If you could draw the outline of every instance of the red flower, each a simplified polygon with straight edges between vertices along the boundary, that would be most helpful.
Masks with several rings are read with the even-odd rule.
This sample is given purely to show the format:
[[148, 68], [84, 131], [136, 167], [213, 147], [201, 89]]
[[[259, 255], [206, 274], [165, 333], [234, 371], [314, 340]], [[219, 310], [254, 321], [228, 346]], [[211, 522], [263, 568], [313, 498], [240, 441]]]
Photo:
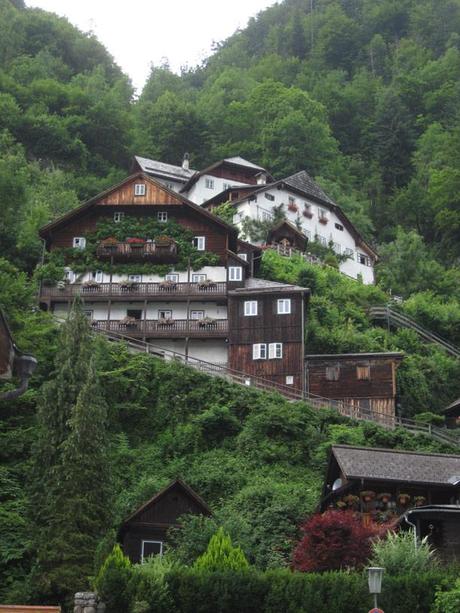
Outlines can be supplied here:
[[136, 237], [129, 237], [131, 238], [127, 238], [126, 241], [129, 244], [143, 244], [145, 243], [145, 239]]

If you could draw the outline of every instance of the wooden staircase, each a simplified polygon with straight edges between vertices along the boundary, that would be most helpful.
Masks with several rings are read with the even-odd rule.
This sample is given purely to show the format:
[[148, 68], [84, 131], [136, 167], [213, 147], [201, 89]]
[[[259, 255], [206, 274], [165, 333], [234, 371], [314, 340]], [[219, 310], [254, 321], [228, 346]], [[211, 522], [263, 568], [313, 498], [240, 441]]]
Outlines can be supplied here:
[[423, 339], [428, 342], [437, 344], [453, 357], [460, 358], [460, 348], [454, 345], [445, 339], [421, 326], [416, 322], [410, 318], [388, 307], [373, 307], [369, 309], [369, 315], [372, 320], [385, 321], [388, 326], [407, 328], [413, 330]]
[[94, 331], [103, 335], [110, 340], [125, 342], [131, 351], [144, 353], [166, 361], [176, 361], [207, 375], [222, 378], [230, 382], [268, 392], [276, 392], [290, 401], [304, 401], [314, 408], [321, 409], [328, 408], [336, 411], [342, 415], [349, 418], [364, 421], [369, 421], [391, 429], [402, 427], [415, 434], [422, 434], [427, 435], [442, 443], [454, 446], [460, 447], [460, 439], [446, 429], [418, 422], [414, 420], [388, 415], [346, 403], [343, 401], [326, 398], [310, 394], [303, 390], [280, 384], [233, 369], [228, 368], [225, 364], [210, 363], [175, 351], [167, 350], [140, 339], [131, 337], [127, 334], [100, 329]]

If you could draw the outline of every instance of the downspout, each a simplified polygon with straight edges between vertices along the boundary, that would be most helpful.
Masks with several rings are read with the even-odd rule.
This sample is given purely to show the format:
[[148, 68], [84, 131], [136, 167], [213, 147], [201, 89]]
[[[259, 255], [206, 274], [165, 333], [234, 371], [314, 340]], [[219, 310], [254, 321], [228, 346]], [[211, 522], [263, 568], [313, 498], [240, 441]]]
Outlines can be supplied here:
[[404, 521], [409, 525], [412, 527], [414, 536], [414, 545], [416, 551], [418, 548], [417, 529], [416, 524], [415, 524], [408, 519], [407, 514], [404, 514]]

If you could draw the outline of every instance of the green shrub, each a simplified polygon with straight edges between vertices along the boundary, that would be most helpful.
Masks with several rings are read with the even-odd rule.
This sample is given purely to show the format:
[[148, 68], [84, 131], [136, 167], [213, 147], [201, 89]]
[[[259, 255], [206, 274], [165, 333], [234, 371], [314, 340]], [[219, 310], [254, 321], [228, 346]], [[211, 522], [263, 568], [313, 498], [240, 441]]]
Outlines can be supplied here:
[[97, 592], [106, 605], [109, 613], [126, 613], [129, 609], [132, 596], [132, 578], [133, 572], [131, 564], [129, 560], [123, 553], [119, 544], [116, 544], [100, 569], [95, 580], [94, 585]]
[[415, 546], [413, 532], [408, 532], [389, 532], [386, 537], [375, 541], [372, 545], [372, 556], [369, 562], [371, 566], [377, 566], [385, 568], [386, 574], [397, 576], [403, 573], [423, 573], [428, 571], [439, 564], [435, 552], [425, 538]]
[[438, 591], [435, 596], [435, 602], [431, 613], [458, 613], [460, 610], [460, 577], [455, 583], [454, 587], [449, 591], [444, 592]]
[[194, 568], [198, 570], [216, 571], [233, 570], [235, 571], [247, 569], [249, 566], [248, 562], [241, 548], [233, 546], [229, 535], [225, 533], [221, 526], [212, 537], [208, 545], [206, 552], [199, 557], [194, 564]]
[[428, 411], [415, 415], [414, 419], [418, 422], [424, 424], [430, 424], [434, 425], [443, 426], [445, 422], [444, 416]]
[[173, 601], [170, 593], [169, 586], [166, 580], [166, 576], [173, 568], [173, 563], [165, 556], [155, 556], [148, 559], [145, 563], [133, 566], [133, 574], [130, 587], [133, 595], [133, 613], [171, 613], [174, 609]]

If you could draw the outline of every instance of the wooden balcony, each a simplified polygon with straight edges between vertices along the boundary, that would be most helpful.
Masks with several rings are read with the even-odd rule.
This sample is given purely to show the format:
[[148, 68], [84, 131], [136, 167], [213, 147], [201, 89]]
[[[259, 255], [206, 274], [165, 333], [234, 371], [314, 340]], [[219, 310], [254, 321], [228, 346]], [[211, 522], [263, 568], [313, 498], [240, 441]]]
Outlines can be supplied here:
[[177, 244], [173, 241], [167, 245], [159, 245], [153, 242], [140, 244], [123, 242], [112, 245], [107, 245], [102, 243], [97, 246], [96, 252], [97, 258], [108, 260], [112, 259], [116, 262], [143, 262], [168, 263], [177, 261]]
[[228, 319], [217, 319], [212, 321], [188, 320], [163, 320], [139, 320], [127, 323], [122, 320], [93, 320], [91, 323], [93, 329], [98, 330], [122, 333], [132, 337], [161, 338], [181, 338], [188, 337], [199, 338], [226, 337], [228, 334]]
[[132, 282], [128, 283], [101, 283], [96, 285], [74, 284], [64, 284], [57, 286], [42, 286], [40, 296], [42, 300], [55, 301], [67, 301], [72, 300], [77, 296], [95, 302], [111, 299], [124, 299], [128, 301], [143, 300], [156, 298], [170, 301], [191, 299], [197, 301], [225, 299], [227, 294], [227, 282], [218, 282], [205, 284], [201, 283], [158, 282], [144, 283]]

